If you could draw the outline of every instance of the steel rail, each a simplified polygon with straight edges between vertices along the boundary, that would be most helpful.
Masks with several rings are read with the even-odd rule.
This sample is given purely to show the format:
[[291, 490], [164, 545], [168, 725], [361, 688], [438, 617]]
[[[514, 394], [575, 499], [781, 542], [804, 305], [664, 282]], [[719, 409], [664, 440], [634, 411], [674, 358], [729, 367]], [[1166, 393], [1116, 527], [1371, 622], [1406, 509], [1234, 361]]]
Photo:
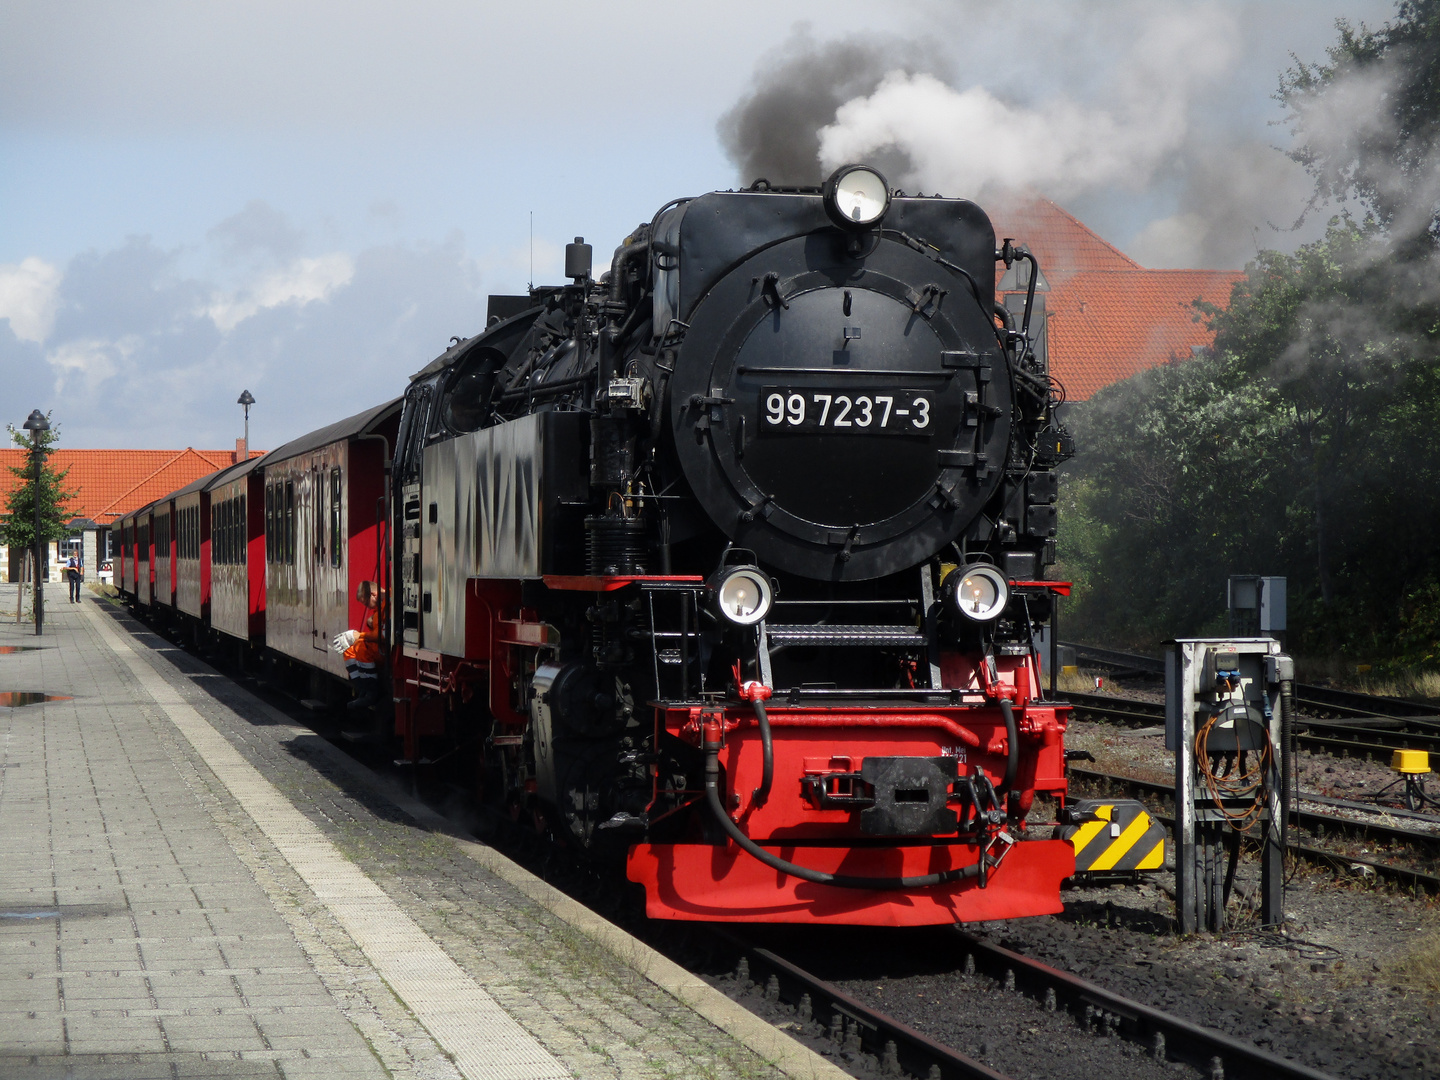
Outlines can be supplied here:
[[1097, 715], [1102, 717], [1119, 719], [1141, 727], [1165, 722], [1165, 704], [1105, 694], [1088, 692], [1064, 692], [1059, 695], [1061, 699], [1072, 704], [1079, 715]]
[[[1358, 756], [1388, 763], [1395, 749], [1421, 749], [1440, 754], [1440, 724], [1432, 722], [1430, 716], [1420, 717], [1369, 714], [1336, 720], [1297, 718], [1297, 745], [1336, 756]], [[1078, 717], [1120, 722], [1138, 727], [1165, 723], [1165, 706], [1159, 703], [1090, 692], [1066, 692], [1061, 696], [1072, 704]]]
[[899, 1069], [913, 1076], [939, 1080], [1009, 1080], [1005, 1075], [868, 1006], [837, 987], [809, 973], [770, 950], [752, 944], [733, 933], [711, 927], [712, 935], [740, 954], [742, 966], [737, 964], [737, 983], [749, 978], [761, 984], [767, 997], [794, 1005], [802, 1022], [817, 1022], [838, 1046], [861, 1050], [876, 1057], [882, 1075]]
[[1063, 1007], [1086, 1023], [1115, 1033], [1146, 1046], [1157, 1061], [1179, 1058], [1208, 1068], [1211, 1076], [1221, 1075], [1228, 1080], [1330, 1080], [1329, 1075], [1222, 1033], [1201, 1026], [1113, 992], [1075, 976], [957, 929], [957, 951], [969, 956], [975, 968], [1046, 1003], [1046, 1007]]
[[[1340, 718], [1373, 716], [1416, 717], [1435, 717], [1438, 711], [1434, 704], [1398, 698], [1374, 695], [1311, 684], [1297, 683], [1294, 688], [1297, 705], [1309, 707], [1312, 711]], [[1093, 646], [1062, 642], [1061, 646], [1075, 649], [1077, 659], [1086, 658], [1101, 666], [1119, 669], [1130, 669], [1147, 674], [1164, 674], [1165, 661], [1160, 658], [1105, 649]]]
[[[1440, 847], [1440, 834], [1387, 825], [1382, 822], [1364, 822], [1294, 807], [1290, 812], [1292, 823], [1313, 834], [1327, 832], [1344, 833], [1361, 839], [1405, 844], [1410, 846], [1428, 848]], [[1173, 785], [1127, 777], [1071, 766], [1069, 772], [1073, 778], [1109, 782], [1125, 786], [1130, 790], [1173, 800]], [[1373, 814], [1385, 813], [1385, 809], [1353, 802], [1346, 807]], [[1300, 798], [1303, 802], [1311, 797], [1302, 792]], [[1440, 818], [1430, 817], [1435, 824], [1440, 825]]]

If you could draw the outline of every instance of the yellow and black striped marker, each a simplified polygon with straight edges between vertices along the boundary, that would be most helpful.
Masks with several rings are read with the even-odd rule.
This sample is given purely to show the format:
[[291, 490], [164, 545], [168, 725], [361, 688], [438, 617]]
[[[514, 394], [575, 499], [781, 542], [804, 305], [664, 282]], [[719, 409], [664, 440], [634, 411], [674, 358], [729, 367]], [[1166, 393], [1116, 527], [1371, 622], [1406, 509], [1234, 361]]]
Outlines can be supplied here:
[[1077, 800], [1069, 806], [1071, 824], [1060, 827], [1059, 836], [1071, 843], [1075, 850], [1076, 872], [1111, 872], [1162, 869], [1167, 830], [1152, 818], [1142, 803], [1134, 800], [1090, 800]]

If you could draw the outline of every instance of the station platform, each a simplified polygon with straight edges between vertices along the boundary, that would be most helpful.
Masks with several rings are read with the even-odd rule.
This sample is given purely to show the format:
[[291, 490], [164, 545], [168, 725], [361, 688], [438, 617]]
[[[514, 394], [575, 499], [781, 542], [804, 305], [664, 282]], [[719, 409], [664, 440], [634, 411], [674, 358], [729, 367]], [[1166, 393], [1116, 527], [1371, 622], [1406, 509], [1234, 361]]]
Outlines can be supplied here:
[[44, 692], [53, 700], [0, 708], [0, 1079], [149, 1080], [207, 1077], [548, 1080], [552, 1078], [841, 1078], [840, 1069], [441, 818], [316, 735], [89, 591], [73, 606], [59, 589], [47, 599], [44, 637], [14, 620], [14, 586], [0, 586], [0, 692]]

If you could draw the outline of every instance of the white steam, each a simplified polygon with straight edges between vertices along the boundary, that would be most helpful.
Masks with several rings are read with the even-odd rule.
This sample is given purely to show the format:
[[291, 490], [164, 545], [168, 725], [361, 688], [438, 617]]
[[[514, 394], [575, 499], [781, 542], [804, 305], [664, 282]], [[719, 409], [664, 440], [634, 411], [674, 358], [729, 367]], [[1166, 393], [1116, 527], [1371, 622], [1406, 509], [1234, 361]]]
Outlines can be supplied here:
[[871, 94], [845, 102], [819, 136], [822, 171], [885, 151], [900, 151], [912, 165], [909, 174], [891, 179], [902, 186], [976, 198], [1000, 190], [1033, 188], [1062, 201], [1098, 187], [1146, 188], [1189, 138], [1193, 99], [1231, 67], [1238, 52], [1238, 27], [1231, 13], [1212, 3], [1189, 9], [1160, 7], [1138, 31], [1095, 103], [1062, 96], [1029, 103], [1006, 102], [982, 86], [956, 89], [929, 74], [890, 73]]

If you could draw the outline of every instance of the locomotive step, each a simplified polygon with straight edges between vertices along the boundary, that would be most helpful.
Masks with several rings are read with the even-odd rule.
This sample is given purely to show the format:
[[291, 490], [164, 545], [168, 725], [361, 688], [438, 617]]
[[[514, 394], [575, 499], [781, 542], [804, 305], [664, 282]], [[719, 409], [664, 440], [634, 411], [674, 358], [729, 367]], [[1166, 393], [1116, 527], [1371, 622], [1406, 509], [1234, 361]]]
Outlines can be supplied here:
[[927, 640], [925, 634], [909, 625], [888, 626], [884, 625], [768, 625], [765, 634], [770, 645], [863, 646], [888, 646], [925, 647]]

